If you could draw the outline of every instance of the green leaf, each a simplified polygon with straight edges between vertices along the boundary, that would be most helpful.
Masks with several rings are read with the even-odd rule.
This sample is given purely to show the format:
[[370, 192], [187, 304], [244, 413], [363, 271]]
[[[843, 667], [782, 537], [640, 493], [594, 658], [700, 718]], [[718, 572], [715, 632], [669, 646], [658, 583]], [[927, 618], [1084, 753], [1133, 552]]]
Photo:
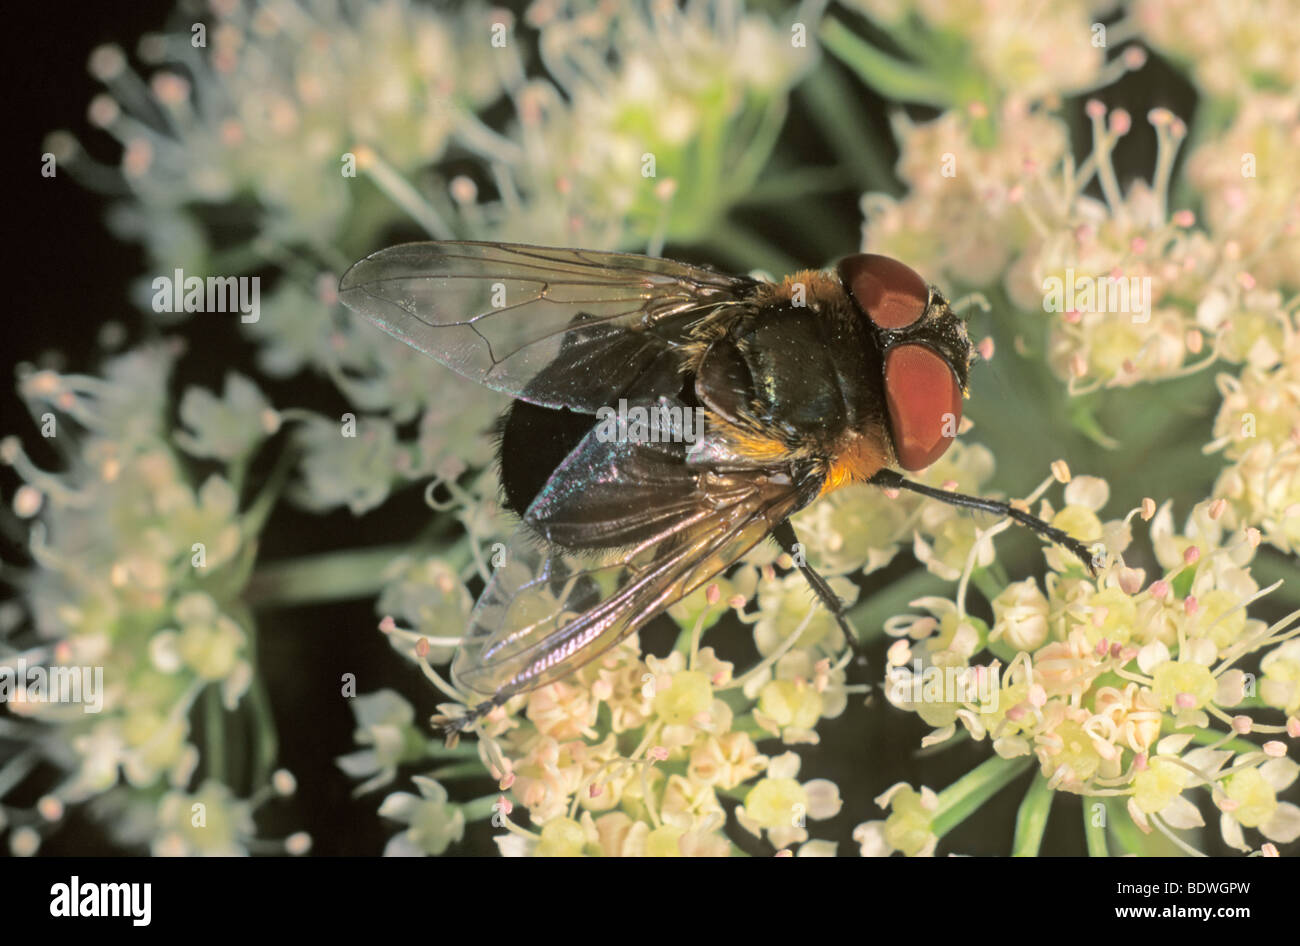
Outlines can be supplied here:
[[954, 103], [949, 85], [928, 71], [890, 56], [859, 37], [833, 18], [827, 18], [819, 34], [823, 45], [861, 78], [863, 82], [886, 98], [937, 106], [948, 106]]

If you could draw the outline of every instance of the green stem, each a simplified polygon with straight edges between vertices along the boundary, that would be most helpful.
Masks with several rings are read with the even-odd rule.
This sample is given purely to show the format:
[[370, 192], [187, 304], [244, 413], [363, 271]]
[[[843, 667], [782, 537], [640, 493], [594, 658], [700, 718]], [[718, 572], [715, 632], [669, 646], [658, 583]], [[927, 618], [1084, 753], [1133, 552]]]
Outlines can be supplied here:
[[[417, 544], [397, 544], [385, 546], [338, 551], [274, 562], [259, 567], [251, 577], [244, 593], [244, 599], [252, 608], [272, 608], [370, 597], [376, 594], [386, 582], [385, 573], [393, 561], [401, 556], [435, 552], [435, 546]], [[452, 550], [447, 548], [442, 554], [452, 554]]]
[[289, 448], [280, 454], [265, 484], [241, 518], [241, 529], [245, 537], [253, 537], [259, 534], [280, 496], [292, 472], [298, 453], [297, 449]]
[[859, 76], [863, 82], [887, 99], [944, 107], [952, 104], [953, 97], [949, 85], [927, 71], [894, 58], [856, 35], [835, 19], [829, 17], [823, 23], [820, 33], [821, 41], [826, 48]]
[[480, 758], [477, 742], [460, 743], [453, 747], [449, 747], [438, 741], [430, 741], [427, 746], [426, 755], [430, 758], [442, 760], [468, 760]]
[[[777, 97], [765, 108], [759, 125], [734, 170], [734, 175], [730, 175], [732, 193], [737, 197], [742, 197], [751, 187], [767, 163], [785, 122], [786, 116], [785, 100]], [[709, 181], [715, 178], [702, 178]]]
[[[839, 165], [852, 175], [860, 190], [899, 196], [901, 190], [884, 158], [891, 150], [890, 145], [872, 134], [869, 116], [858, 113], [857, 98], [845, 80], [827, 66], [813, 72], [799, 87], [799, 92], [813, 118], [837, 157]], [[847, 116], [846, 109], [853, 109]]]
[[765, 177], [737, 198], [737, 203], [744, 205], [769, 204], [791, 204], [794, 209], [808, 204], [808, 198], [821, 194], [831, 193], [853, 187], [853, 177], [841, 168], [810, 167], [772, 173]]
[[224, 714], [221, 698], [220, 685], [215, 683], [208, 686], [205, 696], [205, 736], [206, 760], [208, 777], [217, 781], [225, 781], [226, 774]]
[[933, 832], [940, 838], [955, 828], [1005, 786], [1025, 772], [1032, 764], [1033, 760], [1029, 757], [1006, 759], [999, 756], [993, 756], [938, 794], [938, 809], [932, 821]]
[[1012, 855], [1019, 857], [1036, 857], [1039, 852], [1049, 816], [1052, 803], [1056, 793], [1049, 785], [1048, 780], [1039, 773], [1032, 781], [1018, 810], [1014, 836]]
[[248, 705], [254, 728], [254, 743], [256, 751], [253, 779], [251, 784], [254, 788], [259, 787], [268, 781], [278, 753], [278, 737], [263, 676], [258, 672], [254, 677], [248, 696]]
[[439, 767], [427, 773], [429, 777], [440, 781], [450, 779], [480, 777], [487, 775], [487, 771], [480, 760], [476, 759]]
[[476, 799], [461, 805], [466, 822], [473, 822], [490, 817], [495, 811], [501, 797], [499, 793]]
[[1145, 838], [1129, 816], [1126, 807], [1127, 802], [1123, 796], [1105, 799], [1108, 827], [1118, 842], [1123, 853], [1139, 855], [1147, 853], [1147, 844]]
[[1105, 824], [1108, 820], [1108, 810], [1103, 807], [1103, 817], [1101, 825], [1095, 824], [1092, 809], [1097, 802], [1083, 795], [1081, 799], [1081, 807], [1087, 850], [1090, 857], [1105, 857], [1109, 855]]

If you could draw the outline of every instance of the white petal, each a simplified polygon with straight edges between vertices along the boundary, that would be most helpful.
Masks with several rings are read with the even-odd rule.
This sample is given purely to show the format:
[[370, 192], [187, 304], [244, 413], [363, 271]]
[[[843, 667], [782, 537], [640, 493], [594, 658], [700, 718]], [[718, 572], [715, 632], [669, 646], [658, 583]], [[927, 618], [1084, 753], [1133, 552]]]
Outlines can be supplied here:
[[229, 675], [222, 681], [221, 688], [223, 706], [228, 711], [232, 712], [236, 711], [240, 700], [251, 684], [253, 677], [252, 666], [246, 661], [239, 661]]
[[735, 808], [734, 815], [738, 823], [746, 830], [757, 837], [762, 837], [762, 824], [748, 814], [743, 805]]
[[409, 840], [407, 832], [403, 831], [391, 838], [385, 847], [383, 857], [425, 857], [426, 853]]
[[1156, 755], [1179, 755], [1194, 736], [1189, 734], [1172, 734], [1160, 740], [1157, 744]]
[[813, 729], [800, 729], [793, 727], [788, 727], [781, 731], [781, 738], [784, 745], [791, 745], [808, 744], [813, 745], [820, 744], [820, 735]]
[[1260, 827], [1260, 831], [1271, 840], [1278, 843], [1290, 843], [1300, 837], [1300, 807], [1288, 802], [1281, 802], [1277, 807], [1273, 815]]
[[808, 798], [808, 816], [816, 820], [823, 820], [836, 816], [842, 808], [843, 803], [837, 785], [832, 781], [825, 779], [815, 779], [803, 784]]
[[837, 857], [837, 846], [834, 842], [821, 840], [811, 840], [800, 846], [796, 856], [801, 857]]
[[809, 836], [805, 829], [792, 826], [781, 826], [768, 829], [768, 841], [779, 850], [801, 843], [807, 840]]
[[531, 846], [529, 839], [513, 833], [507, 833], [493, 837], [503, 857], [526, 857]]
[[1138, 828], [1144, 833], [1148, 834], [1153, 830], [1145, 814], [1137, 805], [1135, 798], [1130, 797], [1126, 805], [1127, 812]]
[[1260, 773], [1271, 788], [1276, 792], [1281, 792], [1287, 789], [1296, 779], [1300, 772], [1300, 764], [1286, 757], [1271, 759], [1259, 767]]
[[1234, 668], [1220, 675], [1215, 696], [1214, 702], [1221, 707], [1227, 707], [1236, 706], [1244, 699], [1245, 675], [1243, 671]]
[[1160, 816], [1169, 826], [1179, 829], [1190, 829], [1204, 826], [1205, 822], [1196, 805], [1182, 795], [1178, 795], [1160, 811]]
[[1063, 491], [1066, 504], [1082, 506], [1095, 512], [1105, 506], [1109, 496], [1109, 485], [1105, 480], [1094, 476], [1080, 475], [1073, 478]]
[[168, 629], [159, 632], [153, 636], [149, 642], [148, 649], [151, 662], [155, 668], [162, 673], [169, 674], [177, 672], [183, 664], [183, 660], [179, 652], [179, 635], [176, 631]]
[[1021, 736], [1007, 736], [994, 740], [993, 747], [997, 755], [1005, 759], [1014, 758], [1029, 754], [1031, 750], [1029, 742]]
[[410, 723], [414, 718], [414, 710], [410, 703], [394, 690], [385, 688], [368, 694], [363, 694], [353, 698], [353, 711], [361, 728], [383, 723], [393, 724]]
[[[1232, 757], [1232, 752], [1225, 750], [1216, 750], [1206, 747], [1190, 750], [1183, 758], [1185, 762], [1209, 775], [1214, 775]], [[1191, 775], [1190, 785], [1204, 784], [1195, 775]]]
[[1141, 648], [1137, 656], [1139, 668], [1143, 673], [1149, 673], [1157, 666], [1169, 660], [1170, 656], [1168, 648], [1161, 642], [1157, 640]]
[[1217, 655], [1217, 647], [1212, 639], [1206, 638], [1194, 638], [1186, 641], [1186, 647], [1180, 654], [1180, 660], [1186, 660], [1207, 667], [1215, 662]]
[[884, 829], [885, 821], [872, 821], [860, 824], [853, 831], [853, 839], [860, 845], [860, 855], [864, 857], [888, 857], [893, 851], [885, 840]]
[[955, 735], [956, 729], [955, 724], [951, 724], [941, 729], [934, 730], [922, 739], [920, 747], [924, 748], [947, 741]]
[[378, 812], [380, 816], [390, 818], [394, 820], [409, 820], [410, 815], [422, 801], [418, 796], [404, 792], [398, 792], [388, 795], [379, 806]]
[[360, 777], [368, 775], [376, 771], [379, 767], [378, 757], [374, 749], [362, 749], [336, 758], [336, 763], [345, 774], [354, 777]]
[[897, 782], [891, 786], [884, 792], [874, 799], [875, 804], [883, 810], [887, 810], [893, 796], [902, 790], [910, 788], [910, 784], [906, 782]]
[[794, 778], [799, 771], [801, 760], [795, 752], [786, 752], [771, 759], [768, 766], [767, 775], [772, 778]]
[[1245, 842], [1241, 826], [1231, 815], [1225, 812], [1220, 815], [1220, 830], [1225, 843], [1234, 848], [1247, 853], [1251, 849]]
[[412, 777], [412, 781], [420, 791], [421, 795], [427, 800], [443, 803], [447, 802], [448, 794], [445, 788], [436, 780], [423, 776], [416, 775]]

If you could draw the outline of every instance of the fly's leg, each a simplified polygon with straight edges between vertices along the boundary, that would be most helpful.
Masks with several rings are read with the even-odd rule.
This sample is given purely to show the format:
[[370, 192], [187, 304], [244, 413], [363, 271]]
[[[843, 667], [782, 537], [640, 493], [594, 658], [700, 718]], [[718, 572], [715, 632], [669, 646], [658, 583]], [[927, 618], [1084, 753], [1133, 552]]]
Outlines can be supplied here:
[[848, 620], [843, 603], [822, 576], [806, 563], [800, 549], [792, 524], [787, 519], [778, 525], [771, 534], [782, 550], [789, 554], [817, 597], [834, 617], [851, 645], [857, 651], [859, 644], [858, 638], [854, 629]]
[[1077, 557], [1094, 577], [1100, 564], [1092, 550], [1082, 542], [1062, 530], [1052, 526], [1040, 518], [1005, 501], [983, 498], [936, 488], [908, 480], [894, 471], [885, 469], [876, 473], [868, 482], [886, 489], [905, 489], [959, 507], [984, 511], [1009, 518], [1067, 549]]
[[469, 709], [464, 715], [457, 716], [435, 715], [431, 720], [432, 725], [443, 733], [446, 746], [453, 749], [458, 743], [462, 732], [470, 728], [480, 719], [497, 707], [505, 704], [513, 694], [508, 692], [501, 692]]

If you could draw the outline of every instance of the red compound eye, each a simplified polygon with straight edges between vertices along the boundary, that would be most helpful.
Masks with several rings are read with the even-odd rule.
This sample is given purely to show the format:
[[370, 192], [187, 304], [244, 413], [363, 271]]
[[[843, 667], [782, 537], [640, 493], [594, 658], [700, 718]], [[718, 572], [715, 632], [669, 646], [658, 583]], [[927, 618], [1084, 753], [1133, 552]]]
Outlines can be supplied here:
[[914, 471], [927, 467], [941, 457], [953, 440], [961, 417], [962, 392], [954, 371], [945, 359], [931, 349], [919, 344], [904, 344], [890, 350], [885, 361], [885, 389], [896, 455], [903, 470]]
[[911, 268], [891, 258], [873, 254], [860, 254], [844, 258], [838, 265], [839, 275], [861, 310], [881, 329], [902, 329], [916, 322], [925, 313], [930, 293], [923, 279]]

